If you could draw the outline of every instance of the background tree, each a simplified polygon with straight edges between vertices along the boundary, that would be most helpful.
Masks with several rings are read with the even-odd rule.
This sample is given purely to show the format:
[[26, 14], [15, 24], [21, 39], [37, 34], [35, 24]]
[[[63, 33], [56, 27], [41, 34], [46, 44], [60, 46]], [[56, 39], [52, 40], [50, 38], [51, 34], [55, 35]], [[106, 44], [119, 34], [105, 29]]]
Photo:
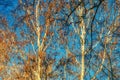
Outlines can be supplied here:
[[[113, 0], [57, 0], [19, 0], [17, 4], [17, 7], [10, 12], [10, 18], [6, 17], [2, 14], [0, 21], [0, 65], [2, 65], [0, 68], [0, 75], [1, 79], [10, 80], [14, 79], [23, 80], [40, 80], [59, 79], [80, 80], [84, 80], [107, 79], [112, 80], [120, 78], [119, 69], [119, 50], [120, 42], [119, 44], [120, 37], [119, 39], [120, 25], [120, 7], [119, 9], [120, 1], [118, 0], [115, 1]], [[10, 23], [9, 20], [7, 20], [10, 19]]]

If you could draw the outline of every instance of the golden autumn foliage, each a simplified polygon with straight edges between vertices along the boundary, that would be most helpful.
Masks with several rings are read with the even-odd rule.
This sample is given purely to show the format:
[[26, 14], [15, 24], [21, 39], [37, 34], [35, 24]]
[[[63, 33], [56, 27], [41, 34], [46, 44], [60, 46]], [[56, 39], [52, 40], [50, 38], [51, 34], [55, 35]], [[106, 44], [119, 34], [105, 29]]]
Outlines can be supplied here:
[[[67, 79], [72, 80], [83, 80], [88, 78], [92, 80], [101, 79], [105, 79], [100, 77], [102, 76], [108, 77], [106, 79], [112, 80], [116, 80], [116, 75], [118, 77], [116, 65], [119, 54], [118, 48], [120, 31], [119, 26], [120, 25], [119, 20], [120, 17], [116, 15], [118, 15], [120, 11], [117, 10], [119, 5], [119, 0], [113, 1], [116, 3], [110, 8], [114, 8], [114, 10], [109, 8], [110, 7], [108, 2], [104, 0], [19, 0], [18, 5], [15, 10], [11, 11], [13, 15], [7, 17], [12, 17], [12, 21], [8, 20], [12, 23], [7, 22], [7, 19], [0, 16], [0, 50], [0, 79], [5, 80], [63, 80]], [[97, 54], [97, 59], [96, 57]]]
[[68, 54], [68, 59], [70, 59], [70, 63], [73, 65], [77, 65], [78, 67], [80, 65], [77, 59], [76, 60], [76, 56], [72, 53], [68, 53], [67, 56]]
[[1, 71], [5, 69], [5, 66], [2, 64], [0, 64], [1, 65], [0, 68], [0, 72], [3, 72]]
[[104, 56], [104, 51], [101, 51], [98, 55], [100, 59], [108, 58], [107, 57], [107, 55]]
[[39, 50], [38, 55], [41, 60], [44, 60], [46, 56], [46, 53], [42, 51], [40, 51]]

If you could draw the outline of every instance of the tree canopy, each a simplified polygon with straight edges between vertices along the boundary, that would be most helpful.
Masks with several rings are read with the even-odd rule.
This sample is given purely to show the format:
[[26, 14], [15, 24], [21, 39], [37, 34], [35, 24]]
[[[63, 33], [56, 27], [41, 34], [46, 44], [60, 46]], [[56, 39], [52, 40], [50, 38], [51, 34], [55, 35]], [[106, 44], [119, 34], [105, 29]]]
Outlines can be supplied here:
[[[4, 1], [0, 1], [0, 11], [1, 9], [0, 16], [0, 80], [14, 80], [12, 79], [19, 80], [107, 80], [105, 79], [112, 80], [120, 80], [120, 49], [120, 0], [20, 0], [12, 1], [6, 0]], [[5, 12], [1, 10], [6, 9]]]

